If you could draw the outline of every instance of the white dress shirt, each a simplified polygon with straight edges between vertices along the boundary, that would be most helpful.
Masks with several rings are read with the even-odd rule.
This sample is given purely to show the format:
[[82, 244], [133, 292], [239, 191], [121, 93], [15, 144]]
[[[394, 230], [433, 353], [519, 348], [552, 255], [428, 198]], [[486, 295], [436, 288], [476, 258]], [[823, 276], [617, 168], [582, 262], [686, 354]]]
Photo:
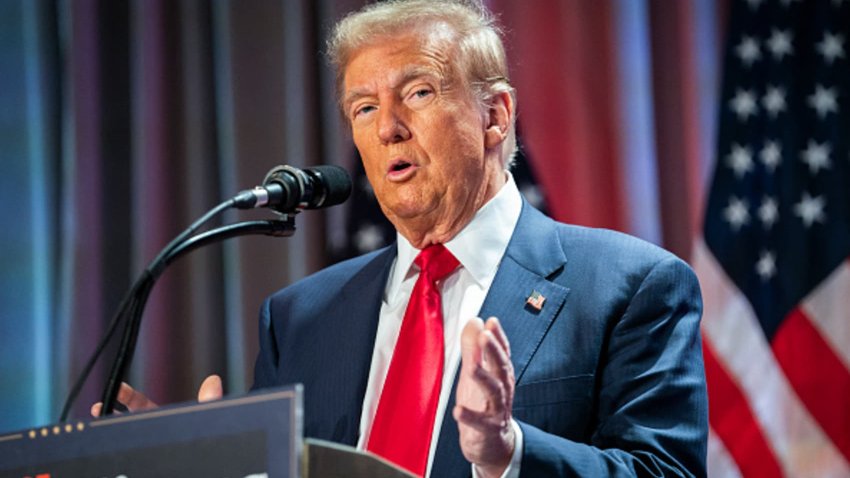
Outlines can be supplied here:
[[[451, 240], [444, 244], [460, 263], [460, 267], [440, 283], [444, 326], [445, 359], [443, 379], [432, 436], [426, 476], [430, 475], [444, 414], [451, 413], [448, 403], [461, 357], [460, 348], [461, 333], [468, 320], [477, 316], [486, 297], [519, 218], [521, 207], [521, 197], [511, 174], [507, 172], [508, 180], [494, 198], [477, 211], [471, 222]], [[398, 254], [390, 271], [380, 312], [375, 344], [361, 416], [358, 448], [365, 449], [383, 387], [409, 299], [420, 271], [413, 261], [420, 251], [412, 246], [404, 237], [398, 234], [397, 242]], [[513, 459], [505, 476], [518, 475], [522, 444], [521, 430], [512, 422], [517, 437]]]

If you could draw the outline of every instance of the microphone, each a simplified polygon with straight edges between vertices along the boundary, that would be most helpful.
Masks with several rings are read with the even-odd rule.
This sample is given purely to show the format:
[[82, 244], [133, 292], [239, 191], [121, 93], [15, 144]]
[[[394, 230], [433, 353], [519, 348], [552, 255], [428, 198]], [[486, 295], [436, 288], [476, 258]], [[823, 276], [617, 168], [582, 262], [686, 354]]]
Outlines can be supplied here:
[[266, 175], [261, 186], [240, 192], [234, 199], [236, 208], [243, 209], [266, 207], [284, 214], [295, 213], [305, 209], [315, 209], [333, 206], [344, 202], [350, 195], [352, 188], [352, 180], [345, 169], [332, 165], [323, 165], [301, 169], [286, 165], [273, 167]]
[[[252, 234], [262, 234], [283, 237], [291, 236], [295, 232], [294, 214], [301, 210], [328, 207], [342, 203], [349, 197], [352, 187], [351, 178], [342, 167], [325, 165], [302, 169], [289, 166], [277, 166], [268, 172], [261, 186], [241, 192], [208, 211], [168, 244], [147, 267], [122, 301], [107, 328], [106, 332], [72, 388], [63, 407], [60, 421], [64, 421], [98, 359], [117, 330], [119, 325], [124, 321], [124, 332], [103, 393], [101, 416], [109, 414], [115, 409], [121, 381], [126, 375], [135, 349], [143, 312], [152, 288], [167, 266], [179, 257], [199, 247], [228, 238]], [[244, 209], [267, 207], [285, 215], [281, 220], [247, 221], [220, 227], [196, 234], [201, 227], [218, 214], [233, 207]]]

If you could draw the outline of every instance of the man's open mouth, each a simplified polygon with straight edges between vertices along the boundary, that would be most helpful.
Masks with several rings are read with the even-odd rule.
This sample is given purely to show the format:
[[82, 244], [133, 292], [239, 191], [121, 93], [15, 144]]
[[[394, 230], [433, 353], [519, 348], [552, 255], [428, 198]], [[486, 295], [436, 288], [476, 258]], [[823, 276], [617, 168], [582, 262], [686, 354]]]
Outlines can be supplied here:
[[390, 168], [390, 172], [397, 172], [402, 171], [412, 166], [412, 164], [408, 162], [404, 161], [397, 161], [392, 164]]

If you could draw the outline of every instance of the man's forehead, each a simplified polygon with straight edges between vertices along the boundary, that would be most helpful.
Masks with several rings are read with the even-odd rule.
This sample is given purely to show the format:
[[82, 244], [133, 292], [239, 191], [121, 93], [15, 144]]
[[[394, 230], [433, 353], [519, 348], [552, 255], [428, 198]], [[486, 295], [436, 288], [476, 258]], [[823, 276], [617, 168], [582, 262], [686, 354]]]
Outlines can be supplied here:
[[360, 49], [344, 69], [344, 98], [347, 102], [352, 97], [372, 92], [380, 85], [381, 87], [398, 88], [415, 79], [431, 77], [441, 82], [449, 81], [452, 59], [443, 45], [437, 45], [431, 42], [405, 41], [386, 45], [372, 45]]
[[412, 80], [428, 77], [433, 77], [442, 80], [445, 74], [444, 68], [440, 68], [438, 65], [413, 61], [395, 68], [391, 67], [387, 69], [382, 69], [378, 75], [368, 76], [364, 78], [353, 77], [346, 74], [346, 94], [353, 93], [359, 93], [365, 90], [371, 90], [373, 86], [379, 82], [384, 82], [389, 88], [397, 88], [402, 86]]

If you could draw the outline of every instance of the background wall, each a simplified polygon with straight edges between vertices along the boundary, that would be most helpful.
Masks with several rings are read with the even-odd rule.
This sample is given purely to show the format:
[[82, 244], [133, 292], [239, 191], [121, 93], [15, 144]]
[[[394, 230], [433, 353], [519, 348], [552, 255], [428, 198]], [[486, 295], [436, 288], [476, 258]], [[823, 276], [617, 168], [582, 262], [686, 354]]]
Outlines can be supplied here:
[[[2, 254], [0, 429], [13, 429], [55, 420], [70, 383], [94, 346], [121, 297], [143, 267], [163, 245], [207, 209], [241, 189], [257, 184], [273, 165], [341, 164], [355, 171], [357, 158], [334, 104], [332, 74], [320, 52], [329, 26], [362, 2], [352, 0], [208, 1], [6, 0], [0, 3], [2, 63]], [[519, 91], [519, 121], [528, 159], [551, 213], [561, 220], [629, 231], [688, 256], [691, 232], [698, 219], [712, 140], [723, 6], [707, 1], [557, 1], [517, 2], [493, 0], [490, 4], [505, 26], [514, 83]], [[190, 399], [201, 379], [212, 371], [223, 374], [231, 393], [249, 388], [256, 345], [256, 313], [265, 295], [327, 264], [347, 247], [346, 218], [354, 204], [333, 211], [302, 213], [293, 239], [243, 238], [199, 251], [177, 263], [158, 283], [149, 302], [131, 380], [161, 403]], [[97, 368], [75, 410], [79, 416], [98, 395], [105, 369]], [[226, 222], [248, 215], [236, 213], [225, 216]]]
[[[363, 3], [359, 0], [0, 0], [0, 267], [0, 432], [55, 421], [72, 380], [76, 377], [125, 291], [159, 249], [204, 211], [243, 188], [254, 186], [273, 165], [339, 164], [358, 174], [358, 161], [333, 99], [333, 76], [320, 53], [329, 27], [342, 15]], [[622, 230], [663, 246], [695, 264], [704, 288], [708, 325], [727, 278], [704, 261], [703, 215], [715, 162], [720, 172], [729, 152], [717, 147], [718, 117], [730, 107], [734, 90], [721, 91], [722, 66], [740, 57], [744, 19], [761, 30], [755, 48], [767, 61], [772, 22], [800, 20], [813, 43], [821, 38], [819, 27], [850, 38], [850, 6], [839, 0], [796, 1], [664, 0], [488, 0], [504, 26], [513, 83], [518, 89], [519, 124], [525, 161], [516, 175], [536, 181], [523, 187], [524, 195], [561, 221]], [[256, 347], [256, 313], [264, 296], [340, 258], [392, 240], [374, 211], [352, 200], [342, 207], [300, 215], [297, 234], [290, 239], [242, 238], [196, 252], [171, 267], [154, 290], [148, 306], [130, 381], [161, 403], [189, 400], [206, 374], [221, 373], [231, 394], [249, 389]], [[731, 416], [713, 405], [710, 452], [713, 476], [745, 476], [768, 458], [789, 476], [846, 476], [850, 471], [850, 413], [824, 415], [800, 407], [799, 416], [748, 393], [761, 369], [736, 369], [720, 356], [753, 347], [734, 340], [736, 311], [725, 336], [709, 326], [708, 337], [726, 342], [708, 355], [712, 404], [731, 404]], [[837, 301], [831, 316], [838, 317], [827, 350], [850, 349], [850, 332], [845, 308]], [[89, 381], [73, 414], [83, 417], [102, 389], [106, 366], [101, 363]], [[850, 395], [850, 355], [837, 353], [845, 368], [829, 410], [838, 410]], [[841, 93], [830, 135], [849, 132], [847, 93]], [[844, 42], [834, 62], [848, 85]], [[368, 185], [355, 176], [356, 198], [368, 198]], [[815, 431], [788, 440], [777, 438], [809, 426]], [[807, 56], [802, 39], [792, 41], [796, 58]], [[266, 214], [226, 213], [223, 222]], [[771, 355], [771, 338], [760, 335], [756, 343]], [[795, 116], [785, 131], [786, 137], [804, 122]], [[836, 423], [828, 439], [817, 423]], [[805, 78], [809, 71], [799, 67], [788, 74]], [[778, 387], [781, 393], [795, 398], [792, 388]], [[847, 298], [848, 281], [837, 288]], [[832, 151], [846, 155], [846, 143]]]

